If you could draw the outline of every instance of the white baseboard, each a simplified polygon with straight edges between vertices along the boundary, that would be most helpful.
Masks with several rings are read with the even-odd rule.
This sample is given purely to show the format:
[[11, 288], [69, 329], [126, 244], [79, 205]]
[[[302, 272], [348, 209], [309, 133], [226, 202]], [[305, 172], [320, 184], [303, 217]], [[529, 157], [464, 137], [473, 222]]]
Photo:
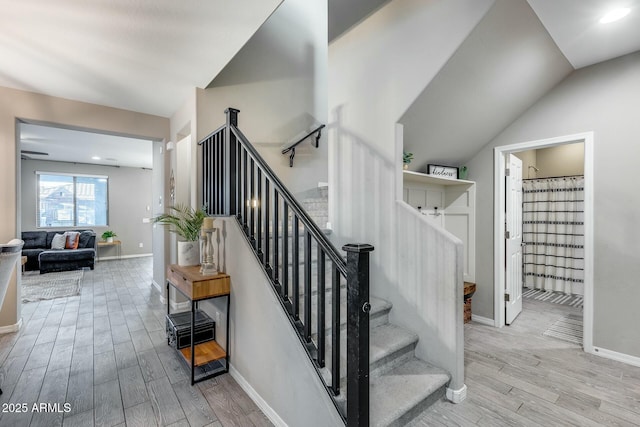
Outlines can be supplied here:
[[467, 395], [467, 387], [465, 383], [461, 388], [457, 390], [452, 390], [454, 389], [447, 388], [446, 393], [446, 398], [453, 403], [460, 403], [466, 399]]
[[119, 257], [117, 256], [100, 257], [100, 259], [95, 261], [101, 262], [100, 261], [114, 260], [125, 259], [133, 258], [148, 257], [150, 257], [154, 255], [151, 253], [145, 253], [143, 254], [139, 254], [123, 255]]
[[593, 351], [589, 353], [605, 358], [611, 359], [631, 365], [635, 366], [640, 367], [640, 357], [633, 356], [626, 354], [594, 346]]
[[23, 321], [21, 317], [18, 322], [15, 324], [4, 326], [0, 326], [0, 334], [14, 333], [19, 331], [22, 326]]
[[166, 302], [165, 298], [163, 296], [164, 289], [167, 287], [161, 286], [154, 280], [152, 280], [152, 286], [156, 288], [160, 294], [161, 302], [164, 303]]
[[472, 314], [472, 321], [489, 326], [495, 326], [495, 323], [493, 319], [489, 319], [478, 315]]
[[288, 427], [287, 425], [279, 416], [245, 379], [234, 367], [234, 366], [230, 364], [229, 369], [230, 374], [247, 394], [262, 411], [269, 420], [277, 427]]

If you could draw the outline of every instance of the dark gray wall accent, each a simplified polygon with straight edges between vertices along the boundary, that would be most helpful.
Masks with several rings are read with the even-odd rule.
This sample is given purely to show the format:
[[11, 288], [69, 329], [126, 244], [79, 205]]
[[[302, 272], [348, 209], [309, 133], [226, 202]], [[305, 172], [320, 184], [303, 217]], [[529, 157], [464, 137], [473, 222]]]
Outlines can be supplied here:
[[638, 113], [640, 108], [640, 52], [578, 70], [545, 96], [485, 147], [469, 163], [470, 179], [477, 182], [477, 289], [473, 302], [474, 314], [493, 319], [494, 284], [493, 233], [493, 174], [493, 147], [590, 131], [594, 131], [594, 329], [593, 345], [640, 358], [640, 343], [637, 332], [637, 302], [640, 297], [638, 251], [640, 212], [640, 193], [637, 188], [640, 124]]
[[328, 41], [330, 42], [362, 21], [391, 0], [328, 0], [328, 11], [329, 15], [328, 24]]
[[525, 0], [498, 0], [441, 70], [399, 120], [404, 126], [404, 150], [415, 153], [411, 170], [425, 171], [428, 163], [461, 166], [530, 106], [570, 73], [573, 69], [556, 45]]
[[[36, 230], [36, 171], [104, 175], [109, 176], [109, 225], [105, 227], [89, 227], [97, 233], [97, 239], [101, 240], [101, 234], [106, 230], [114, 230], [122, 242], [122, 256], [144, 254], [150, 254], [152, 250], [152, 224], [143, 222], [143, 218], [152, 216], [152, 212], [147, 210], [147, 206], [151, 207], [152, 171], [139, 168], [118, 167], [31, 160], [22, 160], [22, 203], [21, 207], [22, 231]], [[101, 249], [100, 256], [115, 256], [115, 247]], [[142, 248], [138, 247], [140, 243], [144, 244]]]

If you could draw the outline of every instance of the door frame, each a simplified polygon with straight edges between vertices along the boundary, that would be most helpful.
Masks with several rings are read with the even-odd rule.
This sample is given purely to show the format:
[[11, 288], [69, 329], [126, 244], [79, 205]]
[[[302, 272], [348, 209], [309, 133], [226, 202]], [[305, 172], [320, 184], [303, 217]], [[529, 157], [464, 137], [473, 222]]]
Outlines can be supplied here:
[[593, 271], [594, 251], [593, 238], [594, 234], [593, 225], [594, 162], [594, 131], [581, 133], [496, 147], [494, 149], [494, 316], [494, 323], [496, 327], [505, 327], [505, 301], [504, 297], [505, 283], [505, 246], [504, 233], [505, 213], [503, 207], [505, 203], [505, 154], [534, 149], [546, 148], [571, 143], [584, 143], [584, 177], [585, 181], [584, 198], [584, 239], [585, 243], [584, 254], [584, 297], [583, 320], [583, 347], [586, 352], [594, 354], [593, 339]]

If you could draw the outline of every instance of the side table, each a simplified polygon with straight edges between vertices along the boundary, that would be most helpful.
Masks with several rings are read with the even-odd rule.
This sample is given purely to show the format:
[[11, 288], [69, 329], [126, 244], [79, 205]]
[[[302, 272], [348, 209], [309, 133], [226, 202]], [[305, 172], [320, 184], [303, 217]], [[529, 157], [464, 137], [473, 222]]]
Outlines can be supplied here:
[[119, 240], [115, 240], [111, 242], [103, 241], [101, 241], [97, 242], [96, 256], [98, 262], [100, 259], [100, 248], [108, 247], [111, 246], [115, 246], [116, 248], [116, 255], [120, 261], [121, 257], [121, 243], [123, 243]]
[[[199, 266], [181, 266], [173, 264], [168, 267], [167, 274], [167, 315], [170, 315], [170, 286], [174, 288], [189, 300], [191, 310], [190, 346], [178, 350], [190, 368], [191, 374], [191, 385], [222, 374], [229, 372], [229, 353], [230, 297], [230, 276], [222, 272], [215, 275], [201, 275]], [[217, 298], [226, 297], [226, 344], [224, 349], [215, 339], [194, 345], [195, 314], [199, 301]], [[223, 363], [223, 368], [195, 377], [195, 368], [208, 364], [216, 361]]]

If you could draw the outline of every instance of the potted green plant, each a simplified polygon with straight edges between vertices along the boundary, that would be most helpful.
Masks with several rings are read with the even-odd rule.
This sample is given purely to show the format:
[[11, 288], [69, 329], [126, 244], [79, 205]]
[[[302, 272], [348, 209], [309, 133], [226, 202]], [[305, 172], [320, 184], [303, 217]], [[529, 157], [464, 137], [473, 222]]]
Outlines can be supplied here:
[[114, 237], [117, 237], [117, 235], [114, 231], [108, 230], [104, 232], [103, 232], [101, 237], [102, 237], [103, 240], [109, 243], [112, 243], [114, 239]]
[[169, 207], [169, 213], [161, 214], [154, 218], [153, 222], [169, 227], [169, 231], [178, 235], [183, 240], [178, 240], [178, 265], [184, 266], [197, 265], [200, 261], [199, 239], [202, 225], [207, 214], [204, 207], [196, 209], [186, 205], [179, 204]]
[[408, 165], [410, 164], [413, 159], [413, 153], [409, 152], [403, 151], [403, 169], [406, 170], [408, 169]]

